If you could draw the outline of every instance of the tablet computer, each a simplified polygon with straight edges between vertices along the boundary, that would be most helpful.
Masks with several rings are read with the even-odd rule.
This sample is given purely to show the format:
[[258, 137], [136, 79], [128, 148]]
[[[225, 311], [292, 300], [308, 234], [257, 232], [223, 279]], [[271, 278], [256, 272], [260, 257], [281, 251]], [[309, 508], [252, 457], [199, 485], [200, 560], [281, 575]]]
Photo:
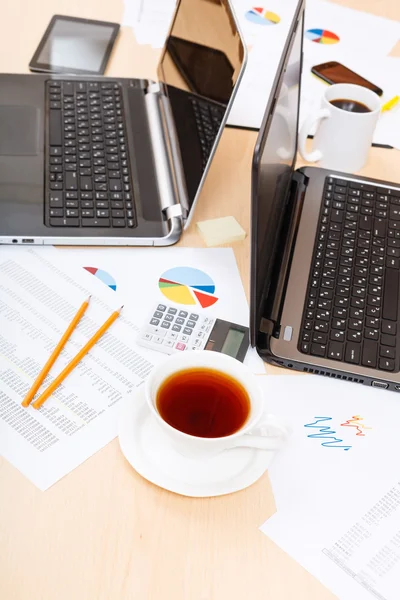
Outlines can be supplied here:
[[84, 19], [59, 15], [54, 15], [51, 20], [37, 49], [29, 65], [30, 71], [39, 72], [100, 75], [104, 73], [106, 66], [119, 30], [119, 24], [101, 21]]

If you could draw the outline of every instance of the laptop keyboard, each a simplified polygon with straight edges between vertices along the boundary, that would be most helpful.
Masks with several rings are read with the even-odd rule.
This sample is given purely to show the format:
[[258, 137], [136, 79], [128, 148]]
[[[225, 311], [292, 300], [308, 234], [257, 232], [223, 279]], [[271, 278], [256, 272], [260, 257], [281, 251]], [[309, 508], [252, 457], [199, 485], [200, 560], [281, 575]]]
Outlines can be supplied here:
[[215, 105], [200, 99], [195, 96], [190, 96], [190, 100], [192, 104], [194, 114], [199, 138], [202, 150], [202, 167], [205, 168], [222, 121], [225, 112], [225, 108], [221, 106]]
[[399, 372], [399, 353], [397, 340], [400, 258], [400, 190], [328, 177], [325, 181], [323, 205], [321, 211], [298, 347], [302, 353], [391, 372]]
[[48, 81], [46, 86], [49, 120], [49, 144], [47, 148], [46, 191], [46, 224], [55, 227], [95, 227], [132, 228], [136, 226], [136, 222], [132, 193], [132, 185], [126, 137], [121, 89], [117, 82]]

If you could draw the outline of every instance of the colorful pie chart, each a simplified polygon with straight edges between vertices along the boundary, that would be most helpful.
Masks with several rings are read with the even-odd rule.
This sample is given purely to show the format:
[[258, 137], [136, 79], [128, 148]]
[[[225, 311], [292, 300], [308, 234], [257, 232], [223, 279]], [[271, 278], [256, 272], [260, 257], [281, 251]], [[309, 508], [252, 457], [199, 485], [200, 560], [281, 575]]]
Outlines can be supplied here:
[[199, 305], [204, 309], [216, 303], [219, 299], [215, 295], [215, 284], [209, 275], [198, 269], [184, 266], [170, 269], [164, 272], [161, 276], [158, 282], [159, 289], [166, 298], [170, 301], [178, 304], [189, 305]]
[[84, 267], [84, 269], [98, 278], [106, 285], [112, 289], [112, 290], [116, 291], [117, 287], [115, 279], [107, 272], [103, 270], [96, 267]]
[[262, 7], [254, 7], [245, 13], [245, 18], [249, 21], [255, 24], [264, 26], [278, 24], [280, 21], [280, 17], [276, 13], [266, 10]]
[[334, 33], [328, 30], [324, 29], [310, 29], [305, 32], [305, 37], [311, 41], [316, 43], [327, 44], [335, 44], [339, 42], [341, 38]]

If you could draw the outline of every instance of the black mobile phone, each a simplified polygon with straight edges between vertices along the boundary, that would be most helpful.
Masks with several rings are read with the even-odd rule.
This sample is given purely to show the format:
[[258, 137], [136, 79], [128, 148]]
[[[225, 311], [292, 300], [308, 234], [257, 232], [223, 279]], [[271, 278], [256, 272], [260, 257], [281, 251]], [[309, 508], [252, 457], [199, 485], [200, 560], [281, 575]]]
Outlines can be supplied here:
[[317, 65], [311, 68], [311, 72], [329, 84], [335, 84], [344, 83], [360, 85], [369, 89], [376, 93], [379, 97], [383, 94], [383, 90], [347, 67], [340, 63], [335, 61], [331, 61]]
[[29, 65], [29, 69], [33, 72], [103, 75], [120, 27], [120, 24], [58, 15], [54, 15], [51, 20], [36, 51]]

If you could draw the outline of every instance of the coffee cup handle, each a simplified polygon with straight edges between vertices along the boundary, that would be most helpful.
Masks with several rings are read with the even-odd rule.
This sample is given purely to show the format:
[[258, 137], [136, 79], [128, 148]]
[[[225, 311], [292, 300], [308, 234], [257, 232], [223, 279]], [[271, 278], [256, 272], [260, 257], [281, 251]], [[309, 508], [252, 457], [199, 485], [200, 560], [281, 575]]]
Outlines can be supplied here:
[[319, 109], [315, 115], [309, 115], [301, 128], [299, 134], [299, 151], [303, 159], [309, 162], [315, 162], [321, 159], [323, 155], [320, 149], [315, 149], [310, 152], [306, 152], [306, 143], [307, 137], [312, 128], [315, 123], [317, 123], [317, 127], [322, 119], [330, 117], [331, 115], [330, 110], [323, 108]]
[[290, 429], [282, 423], [282, 421], [273, 415], [266, 415], [266, 416], [259, 425], [250, 432], [241, 436], [234, 440], [231, 447], [248, 447], [265, 450], [276, 450], [282, 447], [290, 434]]

